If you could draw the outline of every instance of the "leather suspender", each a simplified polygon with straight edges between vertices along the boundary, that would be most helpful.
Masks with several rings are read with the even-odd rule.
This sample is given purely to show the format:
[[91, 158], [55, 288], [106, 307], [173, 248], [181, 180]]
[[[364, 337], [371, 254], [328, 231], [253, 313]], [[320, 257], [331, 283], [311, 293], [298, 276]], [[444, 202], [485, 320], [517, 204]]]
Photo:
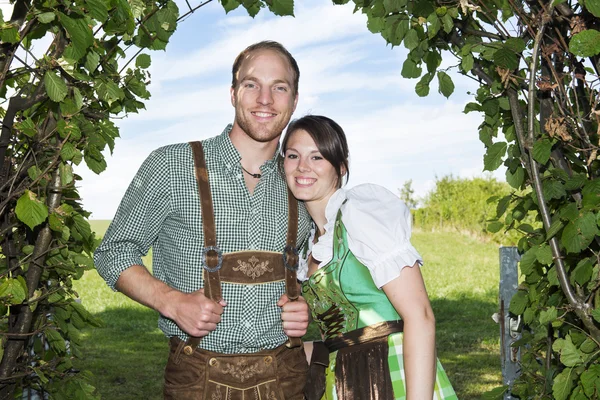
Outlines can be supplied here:
[[[206, 164], [203, 149], [201, 142], [190, 142], [194, 158], [196, 178], [198, 185], [202, 216], [204, 237], [204, 246], [202, 260], [205, 294], [209, 298], [216, 302], [222, 299], [221, 282], [219, 271], [223, 264], [223, 260], [234, 253], [223, 255], [216, 242], [216, 229], [213, 205]], [[288, 189], [288, 225], [286, 245], [281, 258], [273, 267], [277, 268], [285, 267], [285, 277], [286, 293], [291, 301], [298, 300], [299, 294], [296, 272], [298, 268], [299, 257], [296, 247], [298, 223], [298, 208], [297, 201]], [[202, 338], [190, 336], [183, 350], [185, 354], [191, 355], [200, 342]], [[300, 338], [290, 338], [289, 347], [296, 347], [301, 343]]]

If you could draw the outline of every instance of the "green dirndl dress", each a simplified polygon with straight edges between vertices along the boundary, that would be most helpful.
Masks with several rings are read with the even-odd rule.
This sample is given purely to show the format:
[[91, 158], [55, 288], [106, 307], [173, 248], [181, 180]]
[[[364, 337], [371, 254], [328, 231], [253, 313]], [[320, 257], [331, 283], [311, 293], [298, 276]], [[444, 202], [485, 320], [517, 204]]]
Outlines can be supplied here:
[[[376, 287], [368, 269], [352, 254], [347, 244], [346, 230], [341, 219], [341, 211], [338, 212], [334, 227], [333, 258], [328, 264], [318, 269], [302, 286], [302, 293], [309, 305], [314, 321], [318, 324], [325, 341], [358, 330], [380, 325], [386, 321], [399, 321], [400, 317], [384, 292]], [[406, 398], [406, 390], [403, 357], [403, 332], [398, 332], [387, 335], [387, 361], [393, 394], [392, 398], [398, 400]], [[341, 395], [336, 390], [336, 363], [339, 351], [329, 352], [329, 365], [325, 369], [325, 392], [320, 399], [329, 400], [349, 398], [367, 400], [367, 394]], [[455, 392], [438, 359], [437, 364], [436, 379], [433, 399], [457, 399]], [[366, 386], [374, 380], [361, 375], [368, 375], [371, 367], [362, 365], [364, 372], [355, 372], [347, 385], [352, 393], [352, 384]], [[359, 364], [372, 363], [372, 354], [363, 357]], [[361, 365], [350, 365], [349, 370], [361, 368]]]

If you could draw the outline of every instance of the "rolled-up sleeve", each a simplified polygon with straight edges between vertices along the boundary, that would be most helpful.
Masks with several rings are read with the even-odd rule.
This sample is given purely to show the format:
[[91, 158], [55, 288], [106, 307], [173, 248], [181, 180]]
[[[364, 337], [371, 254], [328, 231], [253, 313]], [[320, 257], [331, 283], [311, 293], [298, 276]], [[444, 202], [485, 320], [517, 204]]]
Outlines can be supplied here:
[[97, 271], [114, 291], [121, 272], [134, 265], [143, 265], [142, 256], [146, 255], [158, 236], [163, 222], [169, 212], [170, 202], [170, 191], [169, 166], [162, 148], [152, 152], [144, 162], [130, 184], [101, 243], [94, 253], [94, 259]]

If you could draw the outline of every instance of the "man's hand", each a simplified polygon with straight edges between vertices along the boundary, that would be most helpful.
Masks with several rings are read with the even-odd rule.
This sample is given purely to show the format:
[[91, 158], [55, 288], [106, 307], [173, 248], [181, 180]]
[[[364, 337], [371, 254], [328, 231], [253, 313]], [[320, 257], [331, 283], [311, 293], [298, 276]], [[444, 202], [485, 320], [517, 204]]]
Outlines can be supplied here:
[[185, 293], [179, 292], [173, 297], [174, 301], [171, 307], [169, 307], [171, 315], [164, 315], [171, 319], [185, 332], [190, 336], [201, 337], [205, 336], [216, 329], [217, 325], [221, 320], [221, 316], [226, 303], [223, 299], [218, 302], [215, 302], [204, 295], [204, 288], [191, 293]]
[[206, 297], [203, 289], [190, 293], [184, 293], [170, 287], [163, 282], [153, 277], [143, 265], [134, 265], [122, 272], [116, 284], [117, 289], [132, 299], [157, 311], [164, 316], [174, 321], [183, 331], [192, 336], [200, 337], [205, 336], [211, 331], [215, 330], [221, 318], [226, 301], [222, 300], [215, 302]]
[[309, 321], [309, 310], [308, 305], [304, 298], [300, 297], [295, 301], [290, 301], [287, 295], [284, 293], [276, 304], [282, 308], [281, 318], [283, 322], [283, 327], [285, 334], [289, 337], [301, 337], [306, 334]]

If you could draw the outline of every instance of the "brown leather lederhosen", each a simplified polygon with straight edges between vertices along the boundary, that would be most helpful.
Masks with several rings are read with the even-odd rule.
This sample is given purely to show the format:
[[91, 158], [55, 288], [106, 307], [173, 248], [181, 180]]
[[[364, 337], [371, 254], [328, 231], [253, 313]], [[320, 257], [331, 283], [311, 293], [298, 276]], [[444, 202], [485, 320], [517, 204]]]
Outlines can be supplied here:
[[[165, 399], [209, 399], [302, 399], [302, 388], [308, 368], [300, 338], [290, 338], [286, 344], [274, 349], [248, 354], [220, 354], [197, 348], [202, 338], [190, 337], [186, 343], [175, 337], [170, 342], [171, 352], [165, 373]], [[295, 301], [299, 296], [296, 274], [298, 266], [298, 253], [296, 249], [298, 214], [297, 201], [288, 190], [288, 227], [286, 245], [283, 253], [264, 251], [242, 251], [222, 254], [216, 242], [216, 230], [212, 199], [203, 149], [200, 142], [190, 142], [194, 157], [195, 171], [200, 197], [204, 237], [204, 247], [202, 261], [205, 295], [214, 301], [222, 300], [221, 282], [250, 285], [285, 280], [286, 292], [290, 300]]]

